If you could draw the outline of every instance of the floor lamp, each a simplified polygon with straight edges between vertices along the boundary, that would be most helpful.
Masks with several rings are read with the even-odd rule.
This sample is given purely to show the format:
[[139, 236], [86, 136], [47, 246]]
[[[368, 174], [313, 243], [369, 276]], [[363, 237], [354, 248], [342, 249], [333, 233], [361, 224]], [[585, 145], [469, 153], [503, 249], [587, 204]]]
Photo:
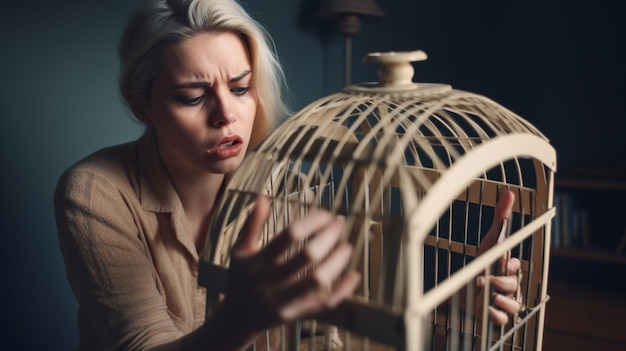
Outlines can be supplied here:
[[351, 59], [351, 38], [357, 34], [360, 30], [362, 17], [382, 17], [383, 13], [374, 0], [326, 0], [322, 5], [318, 14], [319, 17], [336, 21], [337, 28], [344, 37], [345, 41], [344, 47], [345, 51], [344, 56], [344, 86], [350, 85]]

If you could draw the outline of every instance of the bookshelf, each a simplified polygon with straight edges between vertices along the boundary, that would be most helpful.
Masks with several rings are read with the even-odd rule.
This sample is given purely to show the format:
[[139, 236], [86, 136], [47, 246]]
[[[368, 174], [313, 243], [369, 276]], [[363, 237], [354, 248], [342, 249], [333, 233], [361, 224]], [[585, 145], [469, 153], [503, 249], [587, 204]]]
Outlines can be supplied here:
[[557, 210], [553, 222], [550, 273], [550, 279], [575, 285], [595, 288], [600, 291], [617, 293], [626, 296], [626, 273], [626, 201], [626, 168], [608, 169], [595, 167], [593, 168], [578, 168], [555, 178], [554, 204]]
[[626, 256], [612, 253], [611, 252], [607, 253], [606, 251], [597, 249], [581, 248], [551, 248], [551, 254], [558, 257], [583, 260], [609, 264], [619, 264], [626, 265]]
[[626, 178], [618, 179], [570, 175], [556, 178], [555, 185], [554, 204], [557, 210], [553, 224], [552, 250], [553, 256], [559, 256], [626, 264]]
[[[558, 209], [553, 224], [552, 243], [557, 239], [557, 244], [551, 248], [551, 254], [548, 293], [551, 297], [546, 312], [543, 349], [547, 351], [568, 349], [577, 350], [626, 350], [626, 334], [621, 332], [623, 317], [626, 313], [626, 234], [626, 167], [619, 170], [595, 167], [579, 169], [555, 176], [554, 206]], [[570, 219], [570, 226], [582, 226], [577, 238], [572, 232], [573, 228], [569, 227], [569, 241], [556, 235], [563, 235], [563, 224]], [[572, 220], [572, 216], [577, 210], [579, 215], [585, 212], [586, 220]]]

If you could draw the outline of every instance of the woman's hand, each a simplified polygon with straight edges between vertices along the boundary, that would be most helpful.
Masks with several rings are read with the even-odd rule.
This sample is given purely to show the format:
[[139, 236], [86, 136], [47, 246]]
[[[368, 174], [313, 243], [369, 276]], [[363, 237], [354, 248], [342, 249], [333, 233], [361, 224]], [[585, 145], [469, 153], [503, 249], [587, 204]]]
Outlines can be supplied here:
[[[510, 257], [510, 252], [506, 252], [508, 253], [500, 259], [499, 266], [499, 271], [502, 275], [491, 277], [491, 283], [497, 292], [492, 299], [494, 306], [489, 307], [491, 317], [495, 325], [505, 325], [508, 321], [508, 314], [514, 314], [520, 311], [521, 306], [514, 296], [519, 287], [517, 273], [520, 267], [520, 263], [519, 259]], [[515, 198], [514, 194], [510, 191], [506, 191], [496, 205], [492, 226], [482, 241], [477, 254], [480, 255], [498, 243], [502, 242], [505, 238], [502, 228], [506, 227], [505, 221], [511, 220], [509, 217]], [[481, 276], [477, 278], [477, 284], [481, 289], [485, 284], [485, 278]]]
[[[361, 275], [353, 271], [344, 272], [353, 250], [350, 245], [340, 241], [344, 220], [340, 218], [333, 218], [328, 212], [321, 210], [312, 211], [307, 216], [296, 221], [278, 235], [264, 248], [259, 247], [262, 228], [269, 213], [270, 203], [268, 197], [260, 196], [255, 207], [244, 228], [239, 239], [232, 248], [228, 291], [224, 302], [232, 313], [241, 314], [241, 327], [253, 331], [261, 331], [287, 322], [308, 318], [333, 308], [355, 291]], [[287, 252], [306, 238], [307, 243], [288, 257]]]

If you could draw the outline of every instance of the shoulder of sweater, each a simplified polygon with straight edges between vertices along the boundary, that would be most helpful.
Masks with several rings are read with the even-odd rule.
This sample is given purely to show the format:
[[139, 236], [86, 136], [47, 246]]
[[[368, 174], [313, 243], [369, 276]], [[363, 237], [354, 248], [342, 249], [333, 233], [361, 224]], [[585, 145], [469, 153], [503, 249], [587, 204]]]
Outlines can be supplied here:
[[116, 185], [119, 187], [130, 183], [129, 177], [133, 177], [136, 158], [136, 142], [129, 142], [123, 144], [107, 147], [94, 152], [80, 160], [66, 170], [60, 178], [57, 187], [67, 186], [68, 184], [86, 176], [98, 178]]

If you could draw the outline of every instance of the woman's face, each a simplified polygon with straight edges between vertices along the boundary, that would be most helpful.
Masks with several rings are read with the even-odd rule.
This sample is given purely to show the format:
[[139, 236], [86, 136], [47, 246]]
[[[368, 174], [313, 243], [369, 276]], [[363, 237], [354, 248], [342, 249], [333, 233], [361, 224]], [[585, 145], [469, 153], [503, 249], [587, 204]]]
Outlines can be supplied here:
[[162, 66], [160, 72], [153, 82], [150, 98], [141, 119], [153, 125], [156, 130], [160, 153], [168, 169], [191, 174], [201, 172], [224, 174], [235, 170], [242, 162], [249, 144], [257, 108], [257, 97], [251, 85], [252, 73], [248, 49], [238, 35], [229, 32], [197, 34], [182, 42], [168, 47], [163, 51]]

